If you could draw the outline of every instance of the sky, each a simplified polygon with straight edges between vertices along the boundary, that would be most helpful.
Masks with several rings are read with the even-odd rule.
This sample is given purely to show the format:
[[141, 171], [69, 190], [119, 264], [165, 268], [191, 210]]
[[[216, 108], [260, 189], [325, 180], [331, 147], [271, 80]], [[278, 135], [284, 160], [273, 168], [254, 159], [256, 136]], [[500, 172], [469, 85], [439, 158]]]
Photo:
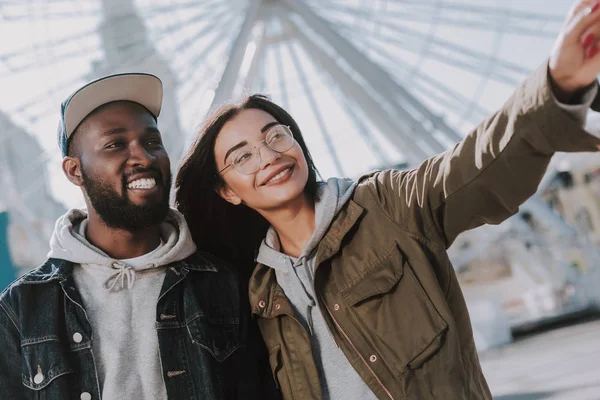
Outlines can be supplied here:
[[[463, 135], [484, 116], [502, 104], [520, 80], [545, 60], [559, 26], [571, 3], [565, 0], [477, 1], [333, 1], [326, 3], [312, 0], [314, 9], [372, 60], [380, 65], [423, 104]], [[32, 0], [27, 2], [0, 2], [0, 100], [0, 111], [39, 141], [42, 152], [34, 157], [24, 152], [21, 163], [39, 165], [41, 180], [31, 183], [30, 197], [46, 182], [53, 196], [68, 207], [81, 207], [83, 203], [79, 190], [67, 181], [60, 168], [60, 155], [55, 142], [60, 103], [75, 89], [93, 77], [93, 70], [105, 57], [105, 47], [99, 30], [102, 20], [102, 1], [53, 1]], [[338, 175], [355, 177], [372, 169], [401, 162], [406, 158], [401, 149], [377, 128], [370, 115], [345, 96], [336, 83], [336, 77], [325, 72], [298, 42], [284, 38], [271, 42], [260, 55], [257, 79], [249, 90], [265, 91], [291, 112], [299, 123], [323, 177]], [[212, 0], [204, 2], [147, 0], [136, 2], [152, 44], [173, 71], [176, 83], [164, 89], [175, 92], [179, 121], [179, 132], [173, 132], [170, 126], [161, 127], [164, 133], [189, 143], [205, 115], [227, 58], [228, 48], [242, 19], [245, 1]], [[263, 27], [273, 36], [283, 35], [275, 22]], [[105, 41], [120, 32], [105, 31]], [[130, 63], [135, 55], [123, 57], [123, 63]], [[461, 11], [460, 7], [471, 4], [471, 11]]]

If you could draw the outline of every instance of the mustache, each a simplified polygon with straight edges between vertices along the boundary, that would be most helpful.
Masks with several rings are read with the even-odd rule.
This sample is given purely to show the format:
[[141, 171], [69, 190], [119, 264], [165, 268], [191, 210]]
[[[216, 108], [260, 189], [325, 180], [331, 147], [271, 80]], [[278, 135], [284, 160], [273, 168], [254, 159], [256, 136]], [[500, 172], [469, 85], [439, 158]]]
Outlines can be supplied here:
[[153, 166], [145, 168], [142, 167], [134, 169], [130, 172], [126, 173], [123, 178], [124, 186], [131, 176], [139, 174], [146, 173], [150, 175], [155, 178], [158, 184], [164, 184], [163, 174], [158, 167]]

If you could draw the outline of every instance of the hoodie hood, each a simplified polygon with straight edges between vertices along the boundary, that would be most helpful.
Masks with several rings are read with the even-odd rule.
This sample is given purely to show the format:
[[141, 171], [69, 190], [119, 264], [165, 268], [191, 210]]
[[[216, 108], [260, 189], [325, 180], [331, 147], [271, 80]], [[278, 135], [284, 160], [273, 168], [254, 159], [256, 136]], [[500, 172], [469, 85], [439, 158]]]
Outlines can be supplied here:
[[165, 220], [160, 224], [161, 246], [145, 256], [143, 265], [133, 266], [122, 260], [118, 260], [111, 257], [98, 248], [89, 243], [84, 235], [87, 225], [87, 211], [78, 209], [72, 209], [58, 219], [55, 225], [55, 229], [50, 241], [50, 251], [47, 257], [66, 260], [78, 265], [91, 265], [107, 268], [99, 273], [109, 274], [104, 286], [110, 290], [118, 289], [119, 284], [123, 289], [126, 280], [128, 289], [133, 286], [136, 274], [172, 263], [186, 258], [195, 252], [196, 248], [183, 215], [174, 209], [170, 210]]
[[[316, 225], [315, 230], [301, 254], [299, 259], [310, 258], [319, 243], [327, 231], [335, 216], [351, 197], [353, 193], [357, 183], [349, 179], [334, 178], [330, 178], [325, 182], [320, 182], [316, 192], [315, 213], [315, 221]], [[261, 244], [257, 261], [272, 267], [276, 264], [275, 260], [281, 260], [279, 236], [272, 226], [268, 229], [266, 237]]]

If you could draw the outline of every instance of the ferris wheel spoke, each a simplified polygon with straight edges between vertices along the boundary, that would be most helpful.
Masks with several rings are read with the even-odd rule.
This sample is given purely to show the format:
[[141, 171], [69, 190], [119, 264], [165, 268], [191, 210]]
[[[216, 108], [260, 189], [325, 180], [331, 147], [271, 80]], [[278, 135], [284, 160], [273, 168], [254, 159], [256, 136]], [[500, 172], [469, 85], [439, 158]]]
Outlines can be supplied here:
[[[91, 58], [91, 55], [101, 53], [96, 44], [90, 44], [77, 49], [65, 51], [65, 53], [53, 54], [43, 60], [45, 66], [49, 66], [72, 59], [83, 58]], [[10, 64], [11, 68], [17, 72], [21, 73], [24, 72], [39, 68], [40, 60], [31, 60], [28, 59], [25, 64], [13, 65], [15, 64]]]
[[[370, 149], [372, 153], [378, 157], [380, 163], [387, 166], [392, 164], [391, 160], [371, 132], [371, 130], [365, 122], [368, 118], [362, 119], [358, 114], [356, 110], [357, 106], [351, 103], [349, 98], [343, 95], [332, 80], [328, 79], [331, 86], [336, 93], [341, 102], [343, 109], [350, 118], [355, 126], [359, 135], [363, 141]], [[358, 112], [361, 112], [360, 108]]]
[[209, 0], [201, 2], [197, 0], [193, 0], [191, 1], [171, 2], [167, 5], [153, 6], [145, 5], [147, 6], [138, 6], [138, 10], [142, 15], [149, 16], [153, 18], [160, 18], [165, 16], [165, 14], [173, 13], [177, 13], [180, 11], [192, 9], [198, 9], [205, 10], [209, 9], [215, 5], [222, 5], [224, 0]]
[[[196, 51], [198, 47], [192, 46], [196, 43], [201, 43], [207, 36], [216, 31], [219, 26], [222, 22], [224, 17], [228, 27], [227, 30], [230, 29], [231, 24], [229, 24], [235, 20], [235, 17], [231, 17], [227, 18], [226, 9], [223, 9], [220, 13], [216, 14], [208, 21], [207, 25], [200, 27], [201, 29], [192, 33], [189, 37], [178, 44], [172, 50], [172, 54], [177, 54], [186, 53], [190, 51]], [[223, 32], [227, 29], [220, 29], [219, 32]]]
[[494, 32], [502, 30], [515, 34], [531, 36], [548, 37], [553, 38], [562, 23], [562, 17], [551, 15], [528, 14], [524, 15], [514, 14], [513, 10], [492, 8], [469, 12], [463, 9], [451, 8], [443, 3], [437, 8], [430, 4], [418, 4], [401, 10], [391, 10], [387, 9], [383, 12], [377, 12], [373, 9], [362, 7], [355, 7], [335, 2], [330, 2], [321, 6], [327, 13], [320, 12], [326, 18], [339, 18], [350, 21], [350, 17], [363, 22], [371, 22], [378, 25], [384, 21], [398, 25], [404, 22], [418, 23], [428, 27], [434, 20], [436, 26], [446, 26], [472, 30], [475, 29]]
[[[443, 82], [436, 80], [413, 69], [406, 65], [401, 67], [402, 75], [399, 70], [399, 64], [395, 61], [390, 60], [386, 55], [387, 54], [375, 45], [371, 48], [376, 52], [372, 53], [375, 55], [374, 60], [385, 68], [400, 83], [410, 79], [410, 86], [411, 92], [421, 98], [430, 98], [434, 100], [445, 108], [450, 108], [456, 112], [459, 113], [470, 100], [449, 88]], [[483, 114], [487, 114], [487, 110], [482, 110]], [[410, 76], [405, 76], [410, 72]]]
[[87, 70], [84, 74], [76, 75], [75, 77], [71, 76], [68, 80], [61, 81], [46, 89], [45, 93], [39, 93], [34, 96], [32, 96], [32, 100], [18, 105], [14, 108], [14, 112], [18, 114], [27, 114], [27, 110], [41, 103], [46, 103], [53, 104], [47, 100], [49, 98], [48, 94], [61, 93], [65, 92], [65, 88], [72, 88], [83, 81], [87, 80], [88, 73]]
[[55, 48], [63, 46], [70, 46], [84, 40], [88, 40], [96, 34], [96, 27], [95, 29], [79, 32], [75, 32], [71, 35], [62, 38], [49, 41], [36, 42], [27, 47], [0, 54], [0, 60], [2, 60], [10, 62], [10, 59], [14, 57], [19, 57], [24, 54], [32, 52], [36, 50], [36, 48]]
[[[44, 20], [69, 19], [99, 17], [101, 13], [96, 2], [90, 1], [61, 1], [49, 3], [46, 1], [28, 1], [25, 5], [23, 2], [13, 3], [0, 2], [0, 13], [1, 19], [8, 22], [29, 21], [33, 18], [44, 18]], [[43, 6], [47, 9], [43, 13], [38, 14], [32, 11], [36, 10], [36, 6]], [[82, 7], [86, 4], [90, 5], [90, 7]]]
[[[473, 50], [459, 44], [443, 39], [431, 36], [413, 29], [399, 26], [396, 24], [385, 22], [380, 24], [389, 30], [389, 33], [384, 34], [383, 32], [374, 33], [373, 36], [381, 40], [392, 40], [400, 38], [406, 38], [402, 45], [413, 43], [418, 46], [427, 43], [445, 49], [448, 53], [452, 53], [461, 58], [468, 58], [474, 61], [485, 59], [489, 59], [489, 55], [479, 51]], [[522, 74], [526, 74], [528, 70], [517, 65], [517, 64], [498, 59], [497, 62], [499, 66], [512, 70], [517, 73]]]
[[212, 42], [203, 49], [203, 51], [196, 55], [194, 59], [190, 62], [184, 61], [186, 65], [186, 72], [179, 80], [187, 83], [181, 93], [181, 97], [184, 103], [190, 100], [192, 96], [196, 95], [200, 92], [200, 88], [204, 88], [207, 90], [211, 90], [208, 85], [216, 80], [218, 75], [221, 71], [214, 67], [211, 62], [206, 62], [202, 63], [199, 61], [208, 59], [215, 60], [221, 60], [226, 58], [228, 48], [223, 42], [218, 39], [220, 35], [216, 35]]
[[314, 116], [319, 127], [330, 156], [331, 157], [338, 174], [341, 176], [345, 176], [343, 167], [334, 144], [330, 133], [325, 123], [317, 105], [318, 101], [315, 97], [308, 83], [308, 79], [295, 48], [295, 42], [286, 47], [289, 51], [292, 63], [298, 75], [301, 86], [309, 104], [313, 115]]
[[[220, 19], [227, 10], [227, 7], [219, 7], [211, 10], [210, 13], [191, 14], [186, 19], [178, 20], [171, 25], [157, 29], [155, 36], [159, 38], [163, 36], [170, 36], [183, 29], [188, 29], [197, 24], [207, 21], [213, 25], [217, 23], [219, 17]], [[160, 14], [155, 18], [161, 19]]]
[[[410, 85], [408, 85], [412, 92], [422, 98], [432, 98], [445, 108], [450, 108], [459, 114], [464, 110], [465, 104], [471, 103], [470, 99], [458, 92], [448, 87], [446, 83], [436, 79], [432, 76], [424, 74], [407, 64], [402, 60], [394, 60], [390, 59], [389, 54], [386, 50], [380, 47], [379, 43], [373, 43], [369, 42], [363, 37], [360, 42], [360, 47], [366, 51], [370, 50], [369, 54], [373, 60], [383, 67], [401, 84], [410, 79]], [[478, 117], [484, 117], [489, 111], [482, 108], [476, 104], [471, 105]]]
[[[187, 63], [189, 69], [187, 74], [182, 78], [185, 80], [189, 79], [196, 74], [198, 64], [201, 65], [201, 62], [206, 60], [210, 52], [214, 52], [216, 48], [221, 47], [228, 47], [223, 40], [223, 37], [227, 37], [230, 36], [230, 26], [222, 26], [219, 30], [215, 31], [214, 37], [212, 39], [199, 53], [195, 54], [193, 59]], [[227, 58], [217, 58], [222, 62]]]
[[281, 94], [282, 104], [284, 108], [289, 109], [290, 105], [288, 92], [287, 87], [287, 82], [284, 76], [283, 57], [282, 52], [282, 48], [283, 44], [279, 43], [274, 50], [274, 53], [276, 62], [278, 78], [279, 82], [278, 86]]
[[[204, 63], [201, 67], [193, 69], [186, 75], [184, 80], [186, 83], [183, 89], [181, 90], [180, 95], [184, 104], [200, 92], [202, 88], [209, 90], [208, 86], [210, 82], [215, 80], [218, 72], [210, 63]], [[223, 45], [221, 52], [215, 52], [215, 57], [220, 55], [225, 56], [226, 50]]]
[[[486, 67], [488, 63], [493, 62], [495, 67], [490, 78], [512, 85], [518, 84], [521, 78], [530, 71], [513, 63], [498, 59], [495, 55], [481, 52], [465, 48], [461, 46], [444, 40], [438, 39], [416, 32], [411, 32], [406, 36], [403, 31], [399, 31], [395, 34], [387, 34], [381, 33], [368, 37], [371, 43], [380, 42], [388, 46], [392, 45], [396, 46], [398, 50], [407, 51], [419, 55], [424, 55], [429, 58], [435, 59], [449, 65], [470, 71], [480, 75], [487, 71]], [[346, 26], [343, 30], [347, 35], [352, 35], [352, 30]], [[353, 36], [351, 40], [356, 40]]]
[[[442, 13], [447, 11], [468, 14], [478, 15], [483, 17], [492, 15], [495, 16], [509, 16], [512, 18], [535, 21], [545, 21], [562, 23], [564, 20], [564, 16], [542, 12], [538, 12], [522, 11], [510, 8], [500, 7], [493, 5], [486, 6], [480, 5], [476, 5], [472, 3], [462, 3], [459, 1], [420, 0], [388, 0], [389, 6], [409, 7], [426, 8], [430, 9], [432, 13]], [[389, 7], [385, 12], [392, 12]]]

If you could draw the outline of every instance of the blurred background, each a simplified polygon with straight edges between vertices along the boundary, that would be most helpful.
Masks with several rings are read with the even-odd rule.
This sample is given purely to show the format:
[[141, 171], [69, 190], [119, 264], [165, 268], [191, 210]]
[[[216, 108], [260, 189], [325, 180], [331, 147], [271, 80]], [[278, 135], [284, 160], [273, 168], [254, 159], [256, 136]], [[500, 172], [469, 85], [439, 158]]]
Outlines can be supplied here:
[[[218, 104], [254, 92], [266, 93], [293, 115], [300, 125], [322, 177], [339, 176], [356, 177], [378, 168], [409, 168], [456, 143], [481, 120], [502, 105], [522, 79], [544, 63], [572, 2], [566, 0], [63, 0], [0, 0], [0, 255], [0, 287], [44, 261], [55, 220], [69, 208], [84, 206], [81, 194], [62, 174], [56, 136], [60, 102], [86, 81], [111, 73], [136, 71], [157, 74], [165, 86], [164, 108], [159, 121], [174, 170], [207, 112]], [[461, 236], [449, 250], [472, 315], [476, 340], [486, 374], [496, 399], [600, 399], [600, 373], [594, 362], [600, 355], [600, 322], [596, 318], [600, 297], [600, 156], [595, 154], [556, 155], [538, 193], [522, 207], [520, 212], [500, 226], [480, 228]], [[590, 112], [587, 130], [600, 132], [600, 118]]]

